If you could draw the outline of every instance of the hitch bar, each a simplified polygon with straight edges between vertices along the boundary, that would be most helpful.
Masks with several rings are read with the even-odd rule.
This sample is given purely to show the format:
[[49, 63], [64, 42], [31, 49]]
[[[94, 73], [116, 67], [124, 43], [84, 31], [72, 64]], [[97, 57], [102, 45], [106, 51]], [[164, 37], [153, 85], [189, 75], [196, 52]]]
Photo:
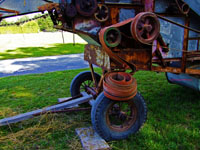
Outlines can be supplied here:
[[81, 93], [82, 97], [74, 99], [73, 99], [69, 101], [64, 102], [41, 109], [36, 110], [22, 114], [17, 115], [12, 117], [5, 118], [0, 120], [0, 126], [3, 126], [15, 123], [32, 118], [36, 116], [38, 116], [38, 114], [42, 114], [49, 113], [52, 111], [56, 111], [61, 110], [66, 108], [70, 108], [79, 104], [85, 103], [91, 101], [89, 100], [93, 100], [93, 96], [91, 95], [86, 94], [88, 93], [83, 92]]

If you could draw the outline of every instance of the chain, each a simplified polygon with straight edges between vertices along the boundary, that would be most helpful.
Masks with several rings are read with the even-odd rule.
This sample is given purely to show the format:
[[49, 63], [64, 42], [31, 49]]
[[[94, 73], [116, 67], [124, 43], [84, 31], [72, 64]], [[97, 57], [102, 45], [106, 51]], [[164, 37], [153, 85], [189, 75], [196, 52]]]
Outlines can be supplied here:
[[19, 21], [12, 23], [4, 24], [0, 24], [0, 27], [13, 26], [17, 25], [18, 26], [23, 24], [29, 22], [40, 19], [41, 18], [45, 18], [50, 14], [46, 14], [36, 17], [28, 19], [23, 21]]

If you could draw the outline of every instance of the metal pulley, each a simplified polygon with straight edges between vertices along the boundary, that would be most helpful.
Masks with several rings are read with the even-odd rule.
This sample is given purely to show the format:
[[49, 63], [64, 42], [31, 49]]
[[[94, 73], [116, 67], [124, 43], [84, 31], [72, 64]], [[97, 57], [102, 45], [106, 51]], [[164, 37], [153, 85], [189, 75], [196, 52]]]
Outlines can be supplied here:
[[75, 1], [76, 3], [76, 8], [78, 12], [80, 15], [88, 17], [93, 15], [97, 9], [98, 3], [97, 5], [97, 0], [77, 0]]
[[181, 9], [184, 15], [185, 13], [187, 15], [189, 13], [190, 9], [189, 5], [185, 3], [181, 6]]
[[157, 17], [154, 13], [148, 12], [143, 12], [136, 15], [136, 16], [132, 22], [131, 27], [131, 33], [133, 37], [135, 40], [144, 44], [148, 44], [153, 42], [159, 36], [160, 30], [160, 23]]
[[190, 9], [189, 5], [183, 1], [181, 0], [176, 0], [176, 3], [179, 10], [182, 14], [187, 15], [189, 13]]
[[121, 41], [121, 34], [118, 28], [112, 27], [109, 28], [108, 27], [104, 33], [103, 37], [106, 45], [109, 47], [115, 47], [119, 45]]
[[100, 22], [104, 22], [108, 20], [109, 16], [109, 9], [106, 5], [102, 4], [99, 4], [96, 11], [94, 15], [96, 20]]
[[111, 72], [113, 73], [108, 73], [105, 77], [103, 83], [104, 95], [108, 98], [112, 100], [121, 101], [126, 101], [132, 99], [137, 93], [137, 84], [136, 79], [131, 76], [130, 74], [123, 72]]

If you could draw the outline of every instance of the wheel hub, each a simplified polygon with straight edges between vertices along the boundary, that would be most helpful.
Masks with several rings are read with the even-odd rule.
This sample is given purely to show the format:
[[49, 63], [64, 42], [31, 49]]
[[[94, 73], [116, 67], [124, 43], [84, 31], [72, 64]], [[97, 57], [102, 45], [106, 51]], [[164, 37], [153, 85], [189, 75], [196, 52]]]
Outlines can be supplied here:
[[110, 129], [111, 129], [118, 132], [123, 132], [129, 129], [136, 121], [137, 117], [137, 113], [138, 111], [134, 103], [130, 102], [117, 102], [110, 106], [109, 107], [106, 113], [106, 121]]

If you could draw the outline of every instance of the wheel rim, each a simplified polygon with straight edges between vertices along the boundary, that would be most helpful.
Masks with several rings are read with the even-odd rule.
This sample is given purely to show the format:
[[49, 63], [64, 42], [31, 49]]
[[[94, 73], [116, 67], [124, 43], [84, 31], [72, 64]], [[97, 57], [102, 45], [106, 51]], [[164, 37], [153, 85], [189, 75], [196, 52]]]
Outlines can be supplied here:
[[87, 92], [88, 93], [87, 89], [90, 88], [95, 88], [94, 82], [91, 80], [87, 80], [83, 81], [80, 85], [79, 90], [80, 94], [82, 92]]
[[109, 10], [107, 6], [103, 4], [104, 5], [98, 5], [96, 12], [94, 15], [96, 20], [98, 20], [100, 22], [104, 22], [108, 20], [109, 16]]
[[119, 29], [114, 27], [111, 27], [107, 29], [104, 34], [104, 40], [107, 46], [110, 47], [115, 47], [119, 45], [121, 41], [121, 34]]
[[76, 8], [79, 13], [80, 14], [84, 16], [88, 16], [87, 17], [92, 15], [94, 14], [96, 10], [98, 5], [97, 4], [97, 0], [76, 0]]
[[106, 112], [106, 121], [107, 123], [109, 128], [117, 132], [123, 132], [127, 130], [132, 127], [134, 123], [135, 123], [137, 119], [137, 115], [138, 111], [136, 106], [134, 102], [130, 101], [126, 101], [128, 102], [113, 102], [108, 108]]

